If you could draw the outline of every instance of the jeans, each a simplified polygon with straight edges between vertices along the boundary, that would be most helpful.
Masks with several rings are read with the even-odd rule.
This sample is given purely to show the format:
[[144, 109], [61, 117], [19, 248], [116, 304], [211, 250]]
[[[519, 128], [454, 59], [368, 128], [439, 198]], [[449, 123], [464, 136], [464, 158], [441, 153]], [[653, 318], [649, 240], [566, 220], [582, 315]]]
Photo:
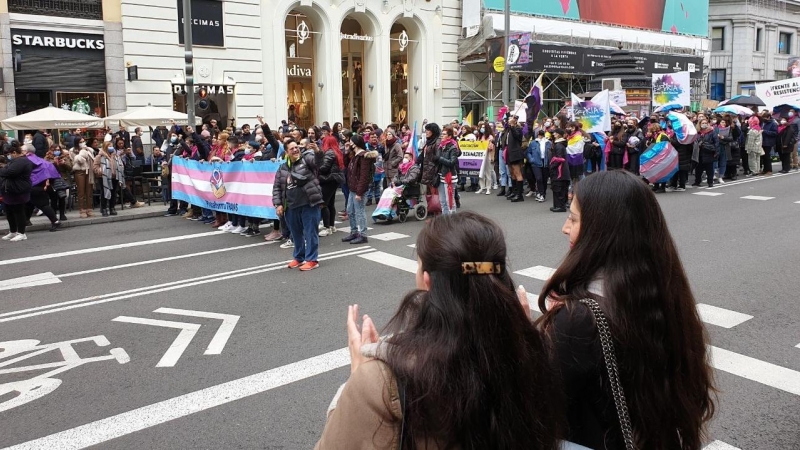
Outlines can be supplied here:
[[205, 208], [202, 208], [202, 217], [205, 218], [213, 218], [213, 211], [209, 209]]
[[75, 180], [77, 191], [77, 202], [79, 210], [92, 210], [92, 200], [93, 186], [89, 174], [82, 171], [75, 171], [73, 173]]
[[365, 203], [366, 203], [366, 195], [362, 196], [361, 197], [360, 201], [356, 201], [356, 192], [350, 192], [350, 196], [347, 205], [347, 212], [350, 224], [351, 234], [359, 234], [366, 236], [367, 233]]
[[505, 187], [510, 186], [510, 180], [508, 168], [505, 162], [502, 151], [501, 153], [500, 151], [499, 170], [500, 186]]
[[335, 182], [326, 182], [321, 184], [323, 198], [325, 207], [322, 211], [322, 215], [323, 225], [326, 227], [333, 227], [335, 224], [336, 215], [335, 202], [335, 195], [338, 187]]
[[454, 199], [454, 187], [452, 182], [449, 184], [442, 182], [438, 187], [439, 198], [442, 210], [442, 215], [448, 215], [456, 212], [456, 207]]
[[381, 185], [381, 179], [372, 182], [371, 187], [367, 190], [366, 196], [370, 199], [379, 200], [381, 196], [382, 192]]
[[306, 205], [296, 208], [291, 208], [286, 213], [286, 219], [294, 245], [293, 254], [294, 259], [299, 262], [316, 262], [318, 259], [319, 241], [318, 230], [318, 224], [320, 220], [321, 210], [320, 206], [312, 206]]
[[722, 146], [721, 146], [717, 160], [714, 163], [714, 169], [720, 178], [724, 177], [724, 175], [727, 169], [727, 158], [726, 149]]

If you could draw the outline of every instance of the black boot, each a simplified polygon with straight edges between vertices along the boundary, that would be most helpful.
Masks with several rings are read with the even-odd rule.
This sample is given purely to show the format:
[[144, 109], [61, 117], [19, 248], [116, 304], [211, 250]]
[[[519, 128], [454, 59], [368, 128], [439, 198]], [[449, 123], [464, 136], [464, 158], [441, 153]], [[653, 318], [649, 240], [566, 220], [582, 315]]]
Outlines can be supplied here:
[[113, 207], [109, 209], [109, 214], [112, 216], [116, 216], [117, 214], [116, 210]]
[[501, 197], [506, 195], [506, 187], [504, 186], [502, 186], [499, 192], [496, 196], [501, 196]]
[[505, 196], [507, 200], [511, 200], [509, 199], [516, 194], [515, 189], [516, 182], [512, 180], [512, 181], [509, 182], [510, 184], [507, 191]]
[[516, 182], [517, 192], [513, 199], [512, 197], [512, 202], [523, 202], [524, 200], [524, 196], [523, 192], [524, 190], [522, 181], [518, 181]]
[[109, 214], [108, 210], [104, 208], [101, 208], [101, 214], [103, 217], [107, 217]]

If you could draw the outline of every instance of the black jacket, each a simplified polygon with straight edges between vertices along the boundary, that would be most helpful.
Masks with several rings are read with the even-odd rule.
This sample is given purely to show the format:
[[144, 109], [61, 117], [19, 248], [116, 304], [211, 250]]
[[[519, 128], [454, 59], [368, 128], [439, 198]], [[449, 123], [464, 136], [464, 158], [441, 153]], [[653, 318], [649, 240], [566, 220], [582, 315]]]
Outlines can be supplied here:
[[[322, 193], [319, 181], [317, 178], [317, 171], [316, 162], [313, 151], [307, 150], [302, 154], [300, 158], [289, 167], [288, 162], [283, 163], [276, 176], [273, 188], [273, 203], [276, 207], [282, 205], [288, 201], [287, 194], [288, 178], [290, 175], [298, 187], [304, 189], [308, 202], [308, 206], [317, 206], [323, 203]], [[290, 209], [293, 205], [285, 205], [285, 207]]]
[[691, 167], [693, 150], [693, 144], [681, 144], [674, 135], [671, 139], [671, 143], [678, 153], [679, 159], [679, 170], [690, 171]]
[[514, 127], [509, 126], [504, 131], [501, 137], [500, 146], [502, 152], [507, 145], [508, 149], [506, 164], [517, 164], [523, 161], [525, 156], [525, 150], [522, 146], [523, 137], [522, 132], [522, 128], [518, 126]]
[[719, 145], [719, 141], [715, 132], [712, 130], [705, 134], [698, 134], [697, 141], [699, 145], [699, 151], [700, 163], [705, 163], [712, 162], [717, 156]]
[[321, 184], [335, 184], [338, 186], [344, 182], [344, 175], [342, 171], [339, 167], [336, 154], [334, 150], [330, 149], [323, 152], [315, 152], [316, 165], [317, 165], [319, 177], [318, 177]]
[[0, 169], [0, 194], [5, 194], [20, 195], [29, 194], [32, 188], [30, 177], [34, 167], [33, 163], [26, 157], [18, 156], [10, 161], [5, 168]]
[[456, 176], [458, 171], [458, 156], [460, 152], [455, 141], [452, 141], [443, 146], [440, 145], [440, 150], [436, 161], [439, 166], [439, 174], [443, 176], [450, 172], [454, 176]]
[[779, 132], [776, 151], [780, 151], [780, 153], [790, 153], [796, 149], [798, 134], [798, 125], [796, 121], [784, 127], [783, 132]]

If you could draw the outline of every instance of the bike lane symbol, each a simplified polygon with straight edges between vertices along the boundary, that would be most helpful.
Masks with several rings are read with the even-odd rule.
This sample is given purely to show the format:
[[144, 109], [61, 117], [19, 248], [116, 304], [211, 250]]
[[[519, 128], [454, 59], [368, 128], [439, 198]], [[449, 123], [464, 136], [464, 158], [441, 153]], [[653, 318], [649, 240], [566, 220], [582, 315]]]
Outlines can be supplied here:
[[[18, 393], [13, 397], [0, 403], [0, 412], [6, 411], [40, 398], [54, 391], [63, 381], [53, 377], [59, 374], [89, 363], [111, 360], [115, 360], [120, 364], [126, 364], [131, 360], [124, 348], [111, 348], [108, 355], [86, 358], [80, 357], [73, 347], [73, 343], [92, 342], [99, 347], [109, 346], [110, 342], [104, 335], [90, 337], [40, 345], [40, 341], [31, 339], [0, 342], [0, 377], [4, 375], [38, 371], [52, 369], [28, 379], [0, 384], [0, 398], [12, 393]], [[59, 351], [64, 361], [24, 366], [8, 367], [46, 353]]]

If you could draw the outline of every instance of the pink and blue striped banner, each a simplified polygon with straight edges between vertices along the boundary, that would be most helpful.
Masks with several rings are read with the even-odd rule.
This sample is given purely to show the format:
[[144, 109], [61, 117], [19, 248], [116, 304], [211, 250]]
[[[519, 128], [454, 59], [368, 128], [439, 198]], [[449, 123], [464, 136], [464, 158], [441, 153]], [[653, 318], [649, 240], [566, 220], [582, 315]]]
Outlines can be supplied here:
[[172, 162], [172, 172], [171, 183], [173, 199], [186, 201], [190, 204], [216, 211], [266, 219], [278, 219], [272, 200], [273, 184], [281, 163], [264, 161], [245, 162], [241, 161], [224, 163], [220, 162], [211, 163], [175, 157]]

